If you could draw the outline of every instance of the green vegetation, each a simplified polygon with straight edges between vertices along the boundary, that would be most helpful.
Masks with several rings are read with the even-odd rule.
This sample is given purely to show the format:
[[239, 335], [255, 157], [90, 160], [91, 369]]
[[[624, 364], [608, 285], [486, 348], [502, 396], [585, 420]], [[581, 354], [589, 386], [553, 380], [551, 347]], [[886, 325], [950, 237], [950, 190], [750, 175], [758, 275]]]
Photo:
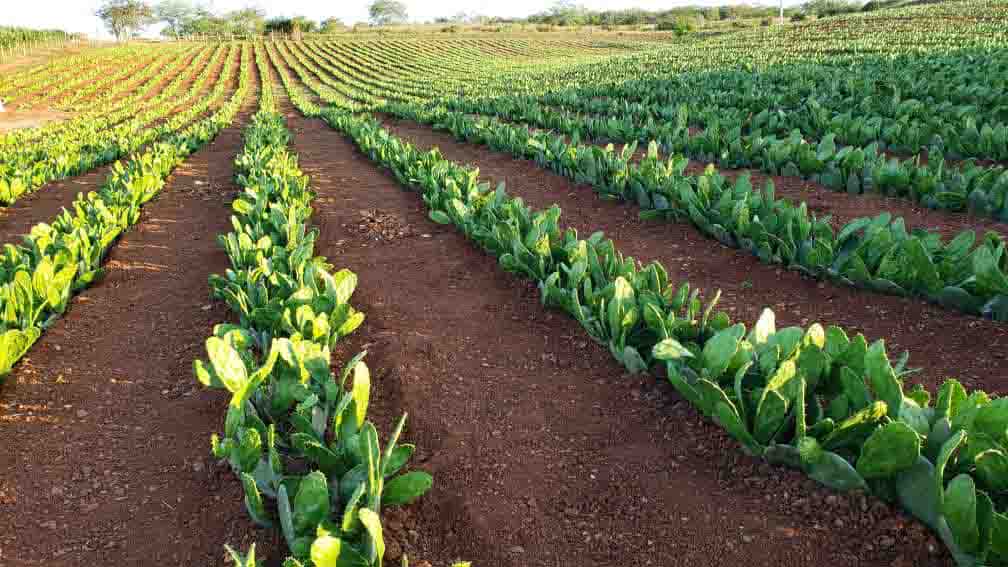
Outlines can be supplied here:
[[132, 38], [138, 34], [144, 26], [154, 21], [155, 13], [151, 6], [140, 0], [105, 0], [101, 6], [95, 14], [104, 22], [106, 26], [113, 34], [120, 41]]
[[9, 373], [12, 367], [48, 327], [66, 310], [72, 294], [91, 285], [103, 274], [102, 262], [106, 253], [120, 235], [139, 220], [140, 208], [162, 189], [169, 174], [187, 157], [214, 138], [221, 129], [231, 123], [248, 91], [248, 49], [241, 49], [242, 61], [238, 87], [230, 99], [211, 115], [173, 133], [132, 156], [128, 161], [115, 163], [107, 183], [96, 193], [78, 195], [71, 210], [65, 210], [51, 222], [36, 225], [21, 245], [5, 244], [0, 262], [0, 302], [3, 306], [0, 322], [0, 382]]
[[918, 295], [945, 306], [1008, 322], [1008, 260], [1003, 236], [990, 232], [978, 245], [975, 231], [966, 231], [946, 243], [939, 234], [920, 229], [908, 231], [903, 220], [885, 212], [874, 218], [859, 218], [834, 231], [827, 219], [810, 214], [805, 205], [775, 198], [772, 182], [760, 192], [754, 189], [745, 175], [732, 186], [712, 169], [700, 176], [684, 175], [688, 159], [674, 155], [666, 160], [659, 158], [657, 141], [650, 144], [646, 157], [633, 164], [636, 142], [617, 152], [611, 146], [604, 148], [565, 143], [562, 137], [545, 132], [534, 132], [490, 119], [474, 119], [462, 114], [437, 109], [427, 112], [415, 106], [385, 106], [388, 113], [421, 122], [451, 132], [457, 139], [478, 143], [534, 161], [576, 182], [592, 185], [603, 197], [630, 200], [643, 209], [642, 217], [692, 221], [701, 231], [724, 244], [749, 251], [767, 263], [781, 264], [814, 276], [897, 295]]
[[[246, 507], [254, 520], [264, 526], [279, 525], [292, 554], [285, 566], [381, 565], [384, 549], [380, 508], [407, 504], [431, 488], [431, 476], [421, 471], [401, 473], [415, 447], [398, 443], [406, 420], [404, 415], [382, 449], [375, 426], [366, 419], [372, 384], [362, 353], [351, 359], [337, 379], [330, 371], [330, 347], [359, 326], [365, 317], [348, 304], [358, 279], [348, 269], [333, 273], [323, 258], [313, 255], [318, 229], [307, 230], [312, 195], [293, 155], [287, 151], [289, 134], [276, 110], [267, 77], [257, 114], [245, 131], [243, 152], [235, 159], [239, 183], [246, 190], [232, 203], [234, 232], [218, 236], [233, 266], [224, 275], [211, 277], [212, 295], [226, 302], [239, 317], [239, 325], [220, 324], [206, 343], [209, 362], [195, 361], [195, 374], [204, 386], [227, 389], [232, 395], [222, 436], [213, 438], [213, 454], [228, 461], [244, 487]], [[266, 63], [257, 50], [256, 59], [262, 76], [269, 77]], [[243, 566], [251, 560], [232, 551], [236, 563]], [[272, 267], [264, 274], [264, 262]], [[310, 471], [296, 473], [307, 465]]]
[[[124, 156], [153, 141], [167, 137], [199, 116], [224, 96], [228, 79], [238, 73], [236, 56], [241, 48], [218, 46], [207, 66], [202, 69], [186, 92], [179, 96], [175, 94], [189, 75], [182, 72], [155, 97], [141, 102], [136, 96], [119, 102], [114, 112], [79, 117], [36, 143], [26, 143], [15, 134], [2, 141], [8, 149], [0, 159], [0, 203], [6, 206], [53, 180], [75, 175]], [[164, 78], [160, 73], [145, 79], [148, 85], [158, 85]], [[209, 97], [199, 96], [210, 80], [216, 81]], [[217, 67], [226, 62], [224, 73], [216, 74]], [[182, 53], [171, 54], [183, 62]], [[208, 56], [211, 50], [205, 49], [203, 53]], [[185, 106], [184, 112], [176, 111]]]
[[[671, 281], [677, 267], [628, 257], [600, 231], [586, 236], [563, 225], [558, 205], [539, 210], [480, 178], [479, 170], [416, 147], [381, 127], [384, 117], [405, 119], [534, 164], [608, 198], [635, 205], [644, 220], [688, 223], [711, 241], [828, 284], [860, 288], [869, 303], [877, 292], [935, 304], [993, 329], [1008, 322], [1008, 245], [997, 223], [1008, 220], [1008, 3], [987, 0], [919, 4], [810, 1], [782, 27], [769, 8], [686, 8], [660, 12], [591, 12], [566, 1], [526, 20], [492, 22], [462, 14], [456, 38], [408, 29], [355, 34], [333, 19], [320, 24], [300, 17], [269, 19], [255, 8], [219, 15], [172, 0], [151, 9], [136, 0], [109, 0], [102, 14], [118, 37], [128, 38], [153, 17], [166, 23], [168, 37], [214, 36], [255, 40], [106, 47], [14, 72], [0, 79], [0, 95], [20, 109], [46, 105], [80, 113], [63, 123], [0, 135], [0, 203], [8, 205], [52, 182], [117, 161], [106, 183], [15, 244], [5, 244], [0, 262], [0, 380], [66, 308], [72, 295], [101, 277], [103, 256], [163, 186], [173, 169], [232, 122], [259, 72], [259, 111], [245, 124], [229, 231], [217, 237], [231, 267], [209, 279], [211, 296], [227, 305], [232, 319], [215, 327], [192, 371], [201, 385], [230, 393], [222, 432], [212, 438], [211, 452], [235, 473], [252, 520], [280, 531], [289, 554], [284, 567], [382, 566], [384, 558], [382, 510], [411, 503], [429, 490], [436, 479], [408, 466], [415, 447], [402, 441], [405, 415], [382, 440], [368, 413], [375, 388], [362, 353], [335, 361], [366, 316], [352, 305], [358, 275], [317, 256], [310, 181], [300, 168], [272, 83], [277, 78], [297, 111], [322, 120], [422, 199], [430, 221], [453, 227], [509, 271], [534, 283], [543, 307], [567, 313], [629, 373], [659, 373], [699, 412], [724, 429], [750, 455], [797, 470], [836, 491], [860, 490], [901, 507], [933, 530], [961, 566], [1008, 566], [1008, 406], [1002, 392], [971, 391], [952, 377], [930, 391], [913, 383], [908, 354], [890, 358], [884, 337], [866, 337], [849, 326], [803, 319], [801, 327], [778, 328], [774, 311], [753, 300], [756, 276], [725, 283], [757, 319], [743, 322], [693, 284]], [[863, 204], [876, 194], [871, 214], [836, 224], [797, 198], [779, 198], [773, 182], [754, 188], [751, 175], [739, 171], [731, 183], [717, 168], [757, 170], [834, 191], [828, 196]], [[655, 26], [641, 34], [462, 35], [468, 25]], [[958, 220], [954, 228], [915, 226], [884, 208], [909, 203]], [[391, 27], [408, 19], [403, 3], [381, 0], [370, 5], [372, 24]], [[711, 33], [709, 22], [741, 23], [750, 18], [766, 25]], [[256, 566], [255, 547], [228, 555], [240, 567]], [[978, 235], [978, 223], [998, 229]]]
[[[949, 380], [935, 393], [905, 385], [907, 358], [889, 359], [884, 344], [832, 325], [777, 329], [771, 310], [750, 326], [734, 322], [690, 285], [670, 282], [662, 264], [639, 265], [598, 233], [586, 239], [561, 226], [559, 208], [537, 211], [480, 181], [477, 172], [399, 140], [361, 111], [373, 110], [415, 120], [536, 163], [609, 196], [635, 201], [652, 217], [685, 218], [724, 243], [745, 248], [767, 260], [885, 292], [925, 295], [946, 293], [945, 305], [1003, 320], [1006, 291], [1005, 241], [993, 233], [978, 243], [972, 231], [946, 243], [936, 234], [909, 230], [887, 212], [835, 230], [800, 204], [775, 199], [772, 186], [757, 192], [744, 177], [732, 186], [712, 170], [700, 176], [685, 175], [686, 154], [722, 164], [756, 166], [785, 176], [803, 176], [851, 193], [874, 192], [911, 198], [932, 207], [1000, 216], [1005, 196], [1003, 168], [954, 161], [1000, 155], [1003, 126], [1000, 79], [967, 90], [979, 68], [969, 64], [989, 57], [988, 67], [1002, 67], [1005, 25], [980, 14], [965, 46], [932, 35], [928, 43], [894, 51], [931, 27], [948, 8], [924, 5], [911, 11], [932, 25], [893, 30], [886, 41], [846, 41], [826, 35], [816, 50], [800, 40], [792, 52], [769, 51], [737, 68], [732, 55], [760, 53], [743, 39], [765, 40], [762, 31], [720, 41], [726, 51], [701, 55], [703, 42], [575, 65], [528, 65], [471, 76], [460, 93], [450, 71], [425, 75], [425, 83], [391, 80], [396, 74], [363, 63], [372, 54], [380, 60], [384, 45], [358, 45], [351, 57], [338, 47], [286, 43], [268, 52], [294, 76], [281, 75], [295, 104], [308, 116], [320, 116], [421, 195], [433, 221], [452, 225], [497, 258], [503, 268], [536, 281], [545, 305], [567, 312], [631, 372], [662, 368], [681, 395], [729, 432], [750, 453], [799, 470], [837, 490], [861, 489], [902, 506], [936, 531], [961, 565], [1008, 565], [1005, 469], [1008, 440], [1004, 400]], [[878, 12], [837, 19], [870, 28], [891, 20]], [[581, 144], [581, 138], [631, 142], [623, 151]], [[890, 159], [882, 151], [913, 153], [927, 148], [929, 161]], [[809, 38], [823, 28], [817, 23], [795, 27], [794, 34]], [[301, 93], [294, 75], [328, 106], [318, 106]], [[957, 301], [972, 295], [988, 284], [986, 304]], [[650, 143], [644, 158], [633, 159], [637, 141]], [[848, 45], [842, 56], [830, 52], [833, 43]], [[977, 29], [990, 29], [994, 37], [977, 35]], [[959, 284], [941, 284], [947, 274]]]
[[60, 30], [41, 30], [4, 26], [0, 26], [0, 62], [5, 62], [13, 56], [26, 54], [38, 49], [49, 48], [56, 48], [83, 41], [84, 37], [79, 34], [73, 34]]
[[78, 36], [59, 30], [39, 30], [4, 26], [0, 26], [0, 50], [9, 50], [15, 48], [20, 48], [55, 42], [62, 42]]
[[437, 151], [421, 152], [381, 129], [378, 123], [336, 110], [319, 110], [302, 105], [304, 112], [317, 112], [335, 128], [349, 135], [367, 156], [391, 169], [400, 181], [420, 191], [434, 221], [453, 225], [497, 258], [503, 268], [537, 281], [545, 305], [566, 311], [633, 373], [663, 363], [669, 380], [686, 399], [728, 431], [747, 451], [771, 462], [799, 468], [818, 481], [837, 490], [863, 489], [901, 505], [939, 533], [961, 565], [1008, 565], [1008, 555], [1002, 544], [1008, 537], [1008, 518], [1003, 512], [1008, 436], [1008, 406], [981, 391], [969, 393], [954, 379], [944, 385], [934, 401], [925, 390], [904, 391], [905, 358], [893, 365], [882, 341], [871, 343], [836, 326], [776, 329], [773, 312], [766, 310], [750, 331], [715, 309], [719, 294], [705, 304], [689, 284], [675, 285], [661, 264], [639, 265], [599, 234], [581, 240], [574, 229], [561, 229], [559, 208], [535, 212], [507, 195], [502, 184], [494, 190], [478, 180], [477, 172], [444, 160]]

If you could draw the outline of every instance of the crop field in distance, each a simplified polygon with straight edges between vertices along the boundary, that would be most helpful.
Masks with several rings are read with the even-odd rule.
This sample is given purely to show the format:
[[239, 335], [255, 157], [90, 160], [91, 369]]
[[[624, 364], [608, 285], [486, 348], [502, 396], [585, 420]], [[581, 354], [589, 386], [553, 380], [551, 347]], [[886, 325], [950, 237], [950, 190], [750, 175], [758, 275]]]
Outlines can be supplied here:
[[136, 565], [332, 567], [721, 566], [1008, 566], [1008, 1], [889, 2], [875, 11], [686, 30], [428, 27], [307, 34], [96, 42], [60, 32], [0, 29], [0, 444], [0, 563], [3, 567]]

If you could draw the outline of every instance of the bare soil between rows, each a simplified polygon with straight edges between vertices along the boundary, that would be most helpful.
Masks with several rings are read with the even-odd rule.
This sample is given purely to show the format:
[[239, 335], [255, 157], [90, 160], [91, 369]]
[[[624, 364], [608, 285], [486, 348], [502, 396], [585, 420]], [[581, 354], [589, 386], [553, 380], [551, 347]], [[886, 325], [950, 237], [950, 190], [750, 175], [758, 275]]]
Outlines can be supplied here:
[[[55, 87], [46, 89], [40, 98], [34, 98], [35, 94], [15, 100], [14, 104], [22, 105], [24, 99], [33, 100], [35, 106], [45, 107], [54, 105], [69, 95], [92, 87], [96, 81], [103, 81], [113, 76], [113, 82], [106, 83], [106, 88], [121, 82], [128, 82], [130, 75], [140, 74], [148, 67], [156, 63], [157, 57], [146, 54], [139, 64], [135, 61], [123, 61], [118, 64], [113, 64], [106, 68], [99, 67], [97, 76], [77, 82], [70, 80]], [[94, 70], [87, 74], [82, 76], [90, 77], [94, 75]]]
[[[771, 175], [755, 170], [722, 168], [714, 165], [720, 174], [733, 182], [743, 175], [748, 174], [754, 188], [764, 189], [768, 181], [773, 181], [776, 198], [785, 198], [797, 203], [805, 202], [810, 212], [819, 217], [831, 216], [831, 226], [838, 230], [849, 222], [862, 217], [875, 217], [884, 212], [890, 213], [894, 218], [903, 217], [908, 230], [923, 229], [938, 233], [948, 241], [967, 229], [975, 231], [979, 240], [989, 230], [1008, 239], [1008, 224], [989, 217], [962, 212], [927, 208], [907, 198], [886, 196], [875, 193], [852, 194], [832, 190], [821, 184], [798, 177]], [[709, 163], [691, 161], [686, 172], [697, 176], [703, 172]]]
[[[908, 230], [922, 229], [938, 233], [945, 239], [950, 239], [967, 230], [974, 230], [980, 239], [987, 230], [1008, 238], [1008, 224], [986, 215], [977, 215], [969, 212], [927, 208], [907, 197], [882, 195], [876, 192], [854, 194], [833, 190], [822, 184], [798, 176], [772, 175], [753, 168], [727, 168], [716, 163], [690, 159], [684, 174], [695, 176], [703, 174], [708, 167], [712, 167], [722, 176], [734, 183], [742, 176], [748, 175], [753, 188], [762, 190], [771, 182], [774, 187], [775, 198], [789, 200], [797, 204], [805, 201], [809, 211], [817, 217], [830, 217], [830, 224], [837, 230], [855, 219], [866, 217], [875, 217], [884, 212], [904, 219]], [[632, 160], [638, 162], [647, 155], [647, 144], [639, 143]], [[504, 120], [499, 117], [492, 117], [504, 123], [544, 131], [527, 123]], [[605, 148], [608, 141], [581, 142]], [[627, 145], [613, 142], [613, 147], [618, 151]], [[474, 114], [469, 116], [476, 118], [486, 118], [491, 116]], [[566, 142], [570, 143], [569, 136], [563, 136]], [[389, 120], [395, 121], [395, 117], [385, 116]]]
[[240, 486], [226, 467], [213, 461], [209, 451], [209, 435], [221, 428], [228, 396], [204, 390], [192, 376], [192, 359], [205, 356], [203, 343], [215, 324], [228, 319], [225, 306], [209, 302], [207, 277], [228, 267], [228, 260], [214, 236], [229, 229], [230, 202], [238, 189], [233, 183], [233, 160], [241, 145], [241, 129], [254, 107], [252, 95], [236, 122], [175, 170], [161, 194], [144, 208], [139, 224], [116, 243], [106, 262], [107, 274], [102, 280], [73, 299], [69, 312], [47, 331], [12, 373], [0, 395], [0, 521], [0, 563], [6, 566], [155, 565], [224, 565], [223, 544], [246, 548], [255, 540], [266, 553], [279, 541], [275, 533], [257, 529], [247, 518]]
[[[858, 495], [834, 495], [800, 475], [747, 458], [720, 429], [706, 422], [662, 380], [627, 376], [569, 317], [542, 309], [534, 285], [501, 272], [495, 261], [452, 230], [429, 222], [423, 204], [321, 121], [304, 119], [285, 105], [301, 164], [319, 195], [314, 219], [321, 232], [317, 252], [361, 277], [353, 303], [368, 316], [364, 326], [338, 348], [335, 365], [366, 348], [375, 383], [372, 413], [384, 437], [400, 413], [409, 412], [407, 440], [419, 445], [414, 465], [433, 473], [436, 487], [416, 505], [386, 513], [389, 563], [401, 553], [442, 566], [459, 557], [480, 566], [738, 565], [946, 565], [944, 548], [921, 525], [880, 502]], [[246, 517], [239, 482], [209, 456], [208, 436], [221, 427], [225, 395], [201, 390], [190, 369], [213, 325], [229, 318], [225, 308], [207, 300], [206, 276], [228, 266], [213, 236], [227, 230], [234, 158], [241, 146], [240, 129], [251, 108], [239, 121], [179, 168], [162, 194], [145, 208], [142, 223], [119, 242], [109, 257], [107, 278], [77, 297], [70, 312], [43, 336], [0, 393], [0, 471], [0, 520], [0, 565], [223, 565], [222, 544], [245, 548], [254, 540], [273, 565], [285, 554], [277, 531], [256, 529]], [[639, 223], [634, 208], [600, 201], [566, 181], [525, 162], [460, 144], [414, 125], [396, 126], [423, 145], [435, 144], [459, 161], [476, 164], [536, 205], [563, 201], [566, 222], [584, 233], [603, 227], [629, 252], [663, 258], [673, 273], [712, 288], [751, 269], [730, 251], [668, 223]], [[757, 264], [757, 283], [784, 288], [756, 298], [782, 308], [784, 321], [797, 323], [822, 311], [804, 292], [824, 287]], [[948, 366], [990, 376], [991, 360], [961, 366], [968, 353]], [[751, 322], [758, 309], [729, 298], [734, 313]], [[962, 341], [1006, 337], [983, 326]]]
[[[849, 332], [862, 332], [870, 340], [884, 338], [891, 356], [909, 349], [911, 367], [922, 368], [908, 380], [921, 383], [934, 390], [948, 377], [955, 377], [971, 388], [983, 388], [989, 392], [1004, 393], [1008, 383], [1005, 362], [1008, 339], [1008, 325], [959, 313], [915, 298], [886, 295], [807, 278], [796, 272], [764, 264], [747, 252], [725, 246], [703, 235], [688, 222], [640, 221], [638, 208], [633, 204], [599, 199], [589, 185], [578, 185], [533, 163], [474, 144], [459, 143], [450, 136], [414, 122], [386, 119], [391, 131], [422, 148], [438, 147], [448, 159], [480, 168], [483, 180], [506, 183], [508, 191], [540, 210], [557, 203], [563, 211], [562, 224], [576, 228], [584, 236], [600, 230], [615, 241], [617, 249], [644, 262], [658, 260], [667, 268], [673, 281], [688, 281], [706, 291], [708, 298], [719, 288], [723, 293], [720, 305], [740, 321], [752, 324], [765, 306], [775, 310], [779, 325], [809, 325], [815, 322], [840, 325]], [[837, 200], [847, 199], [846, 195], [836, 195]]]
[[[393, 543], [386, 561], [401, 553], [442, 566], [459, 557], [480, 566], [752, 565], [945, 565], [949, 561], [942, 547], [924, 527], [881, 503], [860, 495], [834, 495], [795, 472], [767, 466], [744, 455], [720, 429], [705, 421], [663, 381], [628, 375], [566, 315], [542, 310], [535, 286], [501, 271], [494, 260], [453, 230], [430, 222], [419, 195], [405, 190], [323, 122], [300, 117], [287, 105], [286, 110], [300, 162], [318, 194], [314, 219], [320, 230], [319, 253], [358, 274], [359, 286], [351, 302], [368, 316], [363, 326], [339, 349], [343, 361], [365, 347], [375, 380], [379, 430], [386, 431], [399, 412], [409, 412], [406, 439], [419, 447], [414, 465], [433, 473], [435, 487], [412, 508], [387, 516]], [[377, 238], [360, 226], [391, 225], [392, 238]], [[498, 163], [514, 177], [524, 165]], [[623, 241], [635, 240], [629, 230]]]
[[[0, 207], [0, 245], [7, 243], [20, 243], [22, 235], [28, 234], [35, 225], [44, 222], [50, 222], [64, 209], [70, 209], [79, 194], [99, 190], [106, 181], [115, 162], [111, 162], [78, 175], [52, 181], [21, 197], [8, 207]], [[207, 110], [176, 131], [180, 131], [192, 124], [210, 115], [233, 95], [238, 85], [240, 70], [236, 68], [235, 74], [227, 78], [228, 84], [222, 97]], [[198, 100], [208, 96], [213, 89], [215, 81], [211, 81], [203, 87], [193, 100]], [[197, 78], [197, 73], [192, 73], [180, 87], [180, 92], [187, 92]], [[144, 128], [154, 127], [171, 119], [172, 113], [145, 125]], [[211, 72], [219, 77], [228, 62], [225, 58]], [[178, 106], [173, 110], [180, 112], [186, 110], [185, 106]], [[119, 161], [128, 160], [130, 156], [123, 156]], [[240, 52], [236, 57], [240, 58]]]

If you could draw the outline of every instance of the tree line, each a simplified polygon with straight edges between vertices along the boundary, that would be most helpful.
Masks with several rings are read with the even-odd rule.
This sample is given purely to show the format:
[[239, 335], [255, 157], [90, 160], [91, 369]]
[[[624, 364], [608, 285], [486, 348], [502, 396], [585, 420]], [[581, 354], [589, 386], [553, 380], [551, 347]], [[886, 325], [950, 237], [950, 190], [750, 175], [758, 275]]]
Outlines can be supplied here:
[[[143, 0], [104, 0], [96, 14], [118, 40], [129, 39], [138, 35], [151, 25], [163, 24], [161, 35], [175, 39], [193, 36], [215, 36], [248, 37], [274, 33], [294, 35], [305, 33], [332, 33], [346, 30], [345, 24], [337, 18], [333, 17], [318, 21], [302, 16], [267, 18], [265, 11], [258, 8], [246, 8], [217, 14], [207, 7], [188, 0], [164, 0], [154, 3]], [[375, 25], [389, 25], [407, 22], [408, 16], [406, 5], [397, 0], [375, 0], [368, 6], [371, 23]]]
[[[636, 8], [605, 10], [591, 10], [573, 0], [556, 0], [547, 10], [522, 18], [482, 18], [470, 15], [465, 17], [469, 20], [489, 24], [541, 24], [557, 26], [630, 26], [653, 25], [663, 28], [677, 22], [690, 21], [721, 21], [774, 18], [779, 15], [779, 7], [771, 5], [749, 5], [745, 4], [702, 6], [679, 6], [661, 10], [647, 10]], [[793, 19], [800, 19], [811, 16], [826, 17], [861, 11], [868, 11], [928, 0], [832, 0], [808, 0], [801, 4], [785, 9], [785, 14]], [[449, 22], [447, 17], [438, 21]]]
[[[267, 18], [263, 9], [247, 8], [219, 14], [190, 0], [165, 0], [155, 3], [144, 0], [105, 0], [97, 14], [117, 39], [128, 39], [137, 35], [150, 25], [163, 24], [162, 35], [174, 39], [195, 36], [251, 37], [274, 33], [297, 36], [306, 33], [333, 33], [347, 30], [347, 26], [335, 16], [317, 22], [303, 16]], [[534, 24], [556, 26], [627, 26], [654, 25], [659, 29], [691, 29], [692, 22], [772, 18], [778, 16], [777, 8], [768, 6], [728, 5], [703, 7], [686, 6], [654, 11], [638, 9], [590, 10], [572, 0], [556, 0], [548, 10], [522, 18], [488, 18], [475, 14], [465, 13], [435, 19], [435, 23], [482, 24]], [[866, 3], [858, 0], [807, 0], [803, 5], [785, 10], [792, 19], [801, 19], [808, 16], [825, 17], [857, 11], [868, 11], [922, 0], [870, 0]], [[401, 0], [373, 0], [369, 5], [370, 24], [376, 26], [405, 24], [409, 17], [406, 5]]]

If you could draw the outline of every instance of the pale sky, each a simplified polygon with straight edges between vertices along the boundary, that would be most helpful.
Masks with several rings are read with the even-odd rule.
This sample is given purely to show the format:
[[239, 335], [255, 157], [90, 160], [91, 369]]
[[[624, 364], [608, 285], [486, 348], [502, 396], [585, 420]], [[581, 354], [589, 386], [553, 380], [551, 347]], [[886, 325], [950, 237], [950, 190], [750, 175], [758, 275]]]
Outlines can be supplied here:
[[[0, 24], [38, 28], [54, 28], [93, 35], [97, 32], [107, 34], [94, 14], [101, 0], [0, 0]], [[266, 11], [268, 17], [302, 15], [318, 21], [334, 16], [349, 24], [366, 21], [368, 0], [203, 0], [214, 12], [224, 12], [249, 6], [258, 7]], [[411, 21], [428, 21], [440, 16], [452, 16], [462, 11], [489, 16], [519, 17], [547, 10], [554, 0], [442, 0], [435, 2], [420, 0], [405, 0]], [[584, 0], [578, 3], [595, 10], [633, 7], [654, 10], [686, 5], [754, 4], [767, 2], [728, 0]], [[785, 0], [785, 5], [795, 4], [798, 0]]]

